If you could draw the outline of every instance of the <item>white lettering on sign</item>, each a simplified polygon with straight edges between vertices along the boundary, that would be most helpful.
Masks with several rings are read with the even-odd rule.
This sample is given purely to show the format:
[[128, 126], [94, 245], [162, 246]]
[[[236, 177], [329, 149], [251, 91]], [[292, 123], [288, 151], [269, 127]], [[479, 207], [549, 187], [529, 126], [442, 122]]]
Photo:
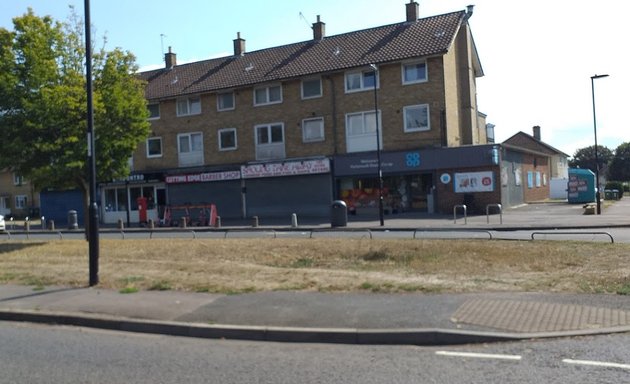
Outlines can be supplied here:
[[330, 163], [329, 159], [319, 159], [317, 160], [311, 160], [287, 162], [282, 163], [260, 164], [249, 165], [241, 167], [241, 174], [244, 179], [249, 178], [275, 177], [326, 173], [330, 172]]
[[235, 180], [240, 179], [240, 171], [227, 171], [225, 172], [213, 172], [196, 174], [180, 175], [176, 175], [166, 176], [165, 182], [169, 184], [178, 183], [184, 183], [207, 182], [216, 181]]

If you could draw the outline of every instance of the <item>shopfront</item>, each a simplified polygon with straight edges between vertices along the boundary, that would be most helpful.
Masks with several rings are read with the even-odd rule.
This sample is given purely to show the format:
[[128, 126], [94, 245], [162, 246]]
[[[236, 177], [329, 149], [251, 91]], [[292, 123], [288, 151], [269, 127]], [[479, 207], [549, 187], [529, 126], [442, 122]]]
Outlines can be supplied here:
[[157, 222], [166, 202], [166, 189], [164, 184], [161, 180], [163, 176], [156, 174], [137, 174], [129, 176], [126, 180], [101, 185], [101, 215], [103, 224], [116, 224], [120, 220], [128, 226], [140, 223], [139, 206], [142, 197], [146, 203], [146, 220], [153, 220]]
[[338, 197], [346, 202], [350, 213], [360, 214], [377, 212], [378, 207], [379, 193], [382, 191], [384, 212], [393, 214], [410, 211], [432, 212], [433, 206], [433, 171], [421, 168], [420, 151], [381, 153], [381, 168], [383, 176], [383, 189], [379, 192], [378, 177], [378, 164], [374, 153], [364, 153], [339, 156], [335, 158], [335, 175]]
[[[447, 169], [450, 173], [466, 172], [473, 167], [493, 166], [497, 160], [493, 155], [493, 146], [470, 146], [451, 148], [431, 148], [406, 151], [381, 153], [381, 169], [383, 177], [383, 189], [382, 187], [384, 214], [394, 214], [404, 212], [444, 212], [445, 208], [461, 200], [467, 192], [456, 190], [452, 182], [439, 179]], [[345, 201], [349, 208], [349, 212], [359, 214], [368, 214], [377, 213], [379, 196], [378, 181], [378, 164], [375, 151], [335, 156], [334, 161], [334, 176], [336, 183], [336, 196]], [[486, 192], [485, 187], [479, 193]], [[440, 194], [443, 201], [439, 202]]]

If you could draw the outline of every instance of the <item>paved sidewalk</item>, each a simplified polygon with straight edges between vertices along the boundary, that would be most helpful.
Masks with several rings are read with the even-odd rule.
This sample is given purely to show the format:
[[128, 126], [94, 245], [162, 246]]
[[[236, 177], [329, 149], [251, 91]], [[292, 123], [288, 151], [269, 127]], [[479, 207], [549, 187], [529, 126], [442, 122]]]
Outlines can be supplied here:
[[37, 322], [181, 336], [274, 341], [351, 343], [356, 344], [412, 344], [416, 345], [459, 344], [622, 332], [630, 332], [630, 299], [624, 296], [527, 293], [433, 294], [318, 293], [310, 292], [266, 292], [236, 295], [222, 295], [168, 291], [125, 294], [102, 289], [50, 287], [38, 292], [27, 286], [2, 285], [0, 289], [0, 320]]
[[[362, 344], [415, 344], [419, 345], [456, 344], [619, 332], [630, 332], [630, 297], [615, 295], [555, 294], [549, 293], [407, 294], [287, 292], [265, 292], [236, 295], [152, 291], [124, 294], [103, 289], [50, 287], [38, 292], [29, 286], [0, 285], [0, 320], [37, 322], [184, 336], [275, 341], [355, 343]], [[630, 198], [625, 198], [605, 208], [601, 215], [582, 215], [582, 206], [563, 203], [533, 204], [503, 211], [503, 224], [498, 224], [498, 215], [491, 216], [488, 224], [486, 215], [469, 217], [465, 225], [461, 216], [456, 223], [452, 217], [393, 215], [386, 216], [386, 229], [451, 228], [493, 228], [502, 229], [624, 227], [630, 226]], [[378, 221], [374, 218], [363, 221], [361, 217], [351, 217], [348, 226], [352, 228], [379, 228]], [[330, 228], [330, 223], [319, 220], [308, 223], [313, 228]], [[286, 224], [271, 221], [268, 227], [290, 225], [290, 221]], [[245, 223], [234, 223], [234, 228], [241, 228]]]

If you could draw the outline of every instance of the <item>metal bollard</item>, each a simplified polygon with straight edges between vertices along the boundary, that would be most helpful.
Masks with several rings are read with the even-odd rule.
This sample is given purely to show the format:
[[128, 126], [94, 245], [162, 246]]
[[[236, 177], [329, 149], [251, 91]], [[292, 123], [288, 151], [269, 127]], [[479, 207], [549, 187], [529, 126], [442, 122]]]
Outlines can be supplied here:
[[221, 228], [221, 217], [219, 216], [216, 217], [215, 226], [217, 228]]
[[258, 227], [259, 225], [259, 220], [258, 216], [253, 216], [252, 221], [252, 226], [254, 227]]
[[155, 223], [153, 219], [149, 219], [148, 221], [148, 225], [149, 229], [154, 229], [155, 227]]
[[124, 228], [124, 223], [122, 219], [118, 219], [117, 224], [117, 226], [119, 230], [123, 230]]
[[49, 220], [48, 222], [48, 226], [49, 230], [54, 231], [55, 229], [55, 224], [54, 220]]
[[296, 213], [293, 213], [291, 216], [291, 226], [294, 228], [298, 227], [298, 222]]
[[25, 221], [24, 226], [25, 231], [28, 232], [30, 231], [30, 223], [29, 221]]
[[187, 228], [187, 218], [188, 217], [184, 216], [180, 219], [180, 228]]
[[40, 223], [41, 221], [41, 229], [44, 230], [46, 229], [46, 220], [44, 216], [41, 216]]

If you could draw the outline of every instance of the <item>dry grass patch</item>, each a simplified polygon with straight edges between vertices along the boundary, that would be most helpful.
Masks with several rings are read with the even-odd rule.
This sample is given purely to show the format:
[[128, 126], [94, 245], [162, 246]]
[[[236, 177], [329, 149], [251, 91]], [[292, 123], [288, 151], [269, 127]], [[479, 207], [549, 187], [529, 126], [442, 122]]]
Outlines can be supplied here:
[[[600, 292], [630, 293], [629, 245], [593, 243], [545, 241], [426, 240], [305, 239], [154, 239], [150, 240], [100, 240], [100, 286], [128, 292], [139, 290], [174, 290], [231, 293], [272, 290], [290, 290], [408, 292], [525, 291]], [[80, 240], [60, 240], [47, 242], [0, 242], [0, 283], [84, 286], [88, 275], [88, 243]]]

